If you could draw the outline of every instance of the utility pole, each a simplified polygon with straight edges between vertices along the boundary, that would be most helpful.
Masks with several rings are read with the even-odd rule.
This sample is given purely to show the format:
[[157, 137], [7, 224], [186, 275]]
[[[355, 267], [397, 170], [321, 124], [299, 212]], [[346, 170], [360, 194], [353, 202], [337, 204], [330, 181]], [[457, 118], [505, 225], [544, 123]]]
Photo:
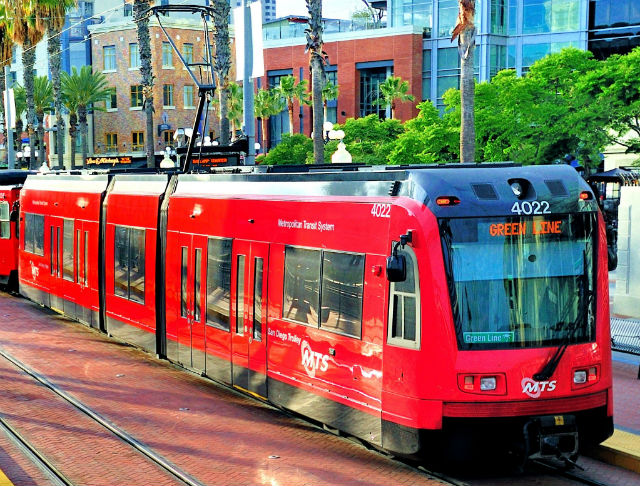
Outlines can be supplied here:
[[9, 80], [10, 70], [10, 66], [5, 65], [4, 69], [5, 83], [6, 94], [5, 113], [5, 117], [7, 132], [7, 151], [8, 169], [15, 169], [14, 144], [13, 133], [10, 122], [12, 116], [11, 109], [10, 91], [7, 82]]
[[252, 77], [253, 71], [253, 53], [252, 30], [250, 4], [250, 0], [243, 0], [242, 7], [243, 7], [244, 33], [244, 61], [243, 94], [244, 116], [245, 133], [248, 145], [247, 154], [245, 158], [245, 165], [255, 165], [255, 131], [254, 108], [254, 102], [253, 81]]

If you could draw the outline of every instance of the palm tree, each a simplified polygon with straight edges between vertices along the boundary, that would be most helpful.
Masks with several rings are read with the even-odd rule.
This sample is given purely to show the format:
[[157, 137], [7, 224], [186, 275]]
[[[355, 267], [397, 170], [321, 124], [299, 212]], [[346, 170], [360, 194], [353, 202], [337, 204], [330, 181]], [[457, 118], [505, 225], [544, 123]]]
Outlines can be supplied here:
[[25, 88], [17, 84], [13, 87], [14, 91], [15, 111], [14, 115], [15, 119], [15, 130], [16, 136], [14, 140], [14, 147], [21, 147], [21, 143], [20, 139], [23, 128], [23, 123], [22, 118], [27, 110], [26, 95]]
[[143, 107], [146, 114], [146, 133], [145, 137], [146, 141], [147, 168], [155, 167], [155, 155], [153, 125], [153, 116], [154, 112], [153, 99], [153, 89], [154, 79], [151, 62], [151, 56], [150, 37], [148, 25], [149, 21], [148, 9], [151, 5], [151, 0], [134, 0], [133, 8], [134, 16], [134, 20], [137, 24], [137, 33], [141, 64], [140, 69], [142, 77]]
[[260, 89], [258, 90], [254, 100], [254, 111], [255, 117], [260, 119], [261, 123], [263, 140], [263, 152], [267, 154], [268, 148], [268, 123], [269, 117], [280, 113], [284, 107], [284, 103], [279, 92], [275, 89]]
[[68, 100], [71, 107], [75, 106], [79, 123], [82, 142], [82, 149], [83, 167], [86, 167], [87, 153], [88, 148], [87, 139], [87, 114], [88, 110], [99, 111], [105, 111], [104, 107], [94, 105], [99, 102], [105, 101], [107, 97], [111, 95], [112, 89], [108, 87], [108, 83], [106, 78], [101, 72], [94, 72], [90, 66], [83, 66], [79, 72], [73, 66], [71, 75], [63, 72], [61, 77], [62, 93], [63, 97]]
[[395, 118], [396, 106], [396, 101], [404, 102], [409, 101], [414, 102], [414, 96], [408, 93], [409, 88], [409, 84], [407, 81], [403, 81], [400, 77], [390, 76], [384, 82], [379, 85], [380, 96], [376, 102], [377, 103], [391, 108], [391, 118]]
[[280, 79], [280, 84], [275, 89], [278, 94], [286, 103], [288, 109], [289, 119], [289, 130], [290, 134], [294, 134], [294, 100], [298, 100], [301, 104], [310, 105], [309, 95], [307, 91], [308, 87], [308, 81], [304, 80], [296, 83], [294, 76], [289, 75]]
[[327, 116], [328, 106], [327, 102], [333, 100], [337, 99], [339, 95], [339, 88], [336, 84], [335, 86], [331, 81], [327, 81], [324, 86], [322, 90], [323, 105], [324, 113], [324, 120], [327, 121]]
[[323, 88], [325, 84], [325, 74], [324, 65], [326, 61], [326, 54], [323, 50], [323, 46], [322, 35], [323, 31], [322, 18], [322, 0], [305, 0], [309, 14], [309, 26], [305, 31], [307, 42], [306, 50], [310, 52], [310, 63], [312, 86], [313, 139], [314, 153], [314, 163], [319, 164], [324, 163], [324, 151], [323, 128], [324, 119], [323, 100]]
[[[237, 127], [242, 124], [243, 108], [243, 90], [241, 86], [234, 82], [229, 82], [228, 85], [227, 108], [227, 118], [231, 126], [231, 139], [235, 138]], [[222, 141], [222, 137], [224, 132], [221, 127], [221, 144], [225, 145]], [[221, 126], [222, 124], [222, 118], [221, 120]]]
[[214, 13], [213, 17], [215, 29], [215, 43], [216, 49], [215, 56], [214, 69], [216, 73], [220, 105], [220, 141], [221, 145], [228, 145], [230, 140], [229, 128], [230, 120], [233, 127], [232, 132], [234, 136], [235, 130], [234, 121], [231, 114], [231, 105], [233, 102], [230, 98], [232, 89], [228, 78], [231, 65], [231, 55], [229, 35], [229, 21], [230, 5], [228, 0], [213, 0], [213, 9]]
[[459, 12], [457, 22], [453, 32], [451, 40], [458, 38], [458, 49], [461, 59], [461, 120], [460, 143], [460, 163], [475, 162], [475, 125], [474, 110], [475, 80], [473, 71], [476, 30], [474, 23], [475, 9], [475, 0], [459, 0]]
[[46, 159], [44, 143], [44, 126], [43, 121], [45, 112], [49, 113], [53, 111], [52, 106], [54, 102], [53, 85], [46, 76], [40, 76], [35, 78], [34, 83], [34, 103], [37, 121], [37, 135], [39, 143], [39, 160], [42, 164], [46, 164]]
[[[65, 22], [66, 11], [76, 5], [76, 0], [40, 0], [41, 4], [40, 10], [42, 15], [46, 20], [47, 49], [49, 69], [53, 88], [54, 105], [56, 120], [57, 131], [56, 140], [56, 151], [58, 155], [58, 159], [57, 166], [61, 168], [64, 164], [63, 160], [65, 123], [62, 114], [61, 81], [60, 82], [61, 60], [61, 48], [60, 35]], [[55, 165], [52, 161], [51, 166]]]
[[[23, 2], [5, 2], [6, 8], [6, 14], [12, 18], [12, 22], [7, 24], [13, 41], [22, 46], [22, 54], [23, 74], [27, 105], [27, 127], [31, 147], [34, 148], [36, 115], [34, 101], [34, 78], [35, 46], [43, 38], [43, 26], [42, 19], [39, 15], [37, 1]], [[29, 164], [30, 169], [35, 169], [35, 149], [32, 149]]]
[[75, 170], [76, 166], [75, 162], [76, 156], [77, 139], [78, 127], [77, 100], [69, 94], [65, 95], [63, 78], [66, 73], [62, 73], [61, 81], [62, 99], [62, 104], [69, 114], [69, 136], [71, 140], [70, 159], [70, 168]]

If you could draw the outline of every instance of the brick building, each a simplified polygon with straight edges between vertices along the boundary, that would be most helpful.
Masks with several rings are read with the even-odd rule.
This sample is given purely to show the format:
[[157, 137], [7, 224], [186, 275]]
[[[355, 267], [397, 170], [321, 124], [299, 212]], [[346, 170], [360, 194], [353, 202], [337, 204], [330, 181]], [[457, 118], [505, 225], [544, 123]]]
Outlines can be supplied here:
[[[385, 108], [374, 103], [378, 96], [378, 85], [391, 75], [398, 76], [410, 83], [412, 93], [418, 101], [422, 98], [422, 68], [423, 42], [422, 31], [409, 26], [396, 29], [382, 29], [326, 35], [324, 49], [328, 55], [329, 64], [326, 68], [328, 78], [339, 87], [339, 98], [329, 104], [328, 117], [331, 122], [343, 123], [347, 118], [360, 117], [373, 113], [384, 115]], [[309, 67], [309, 54], [305, 52], [306, 43], [303, 37], [281, 41], [265, 41], [264, 55], [266, 74], [258, 83], [260, 87], [278, 85], [281, 77], [293, 74], [298, 81], [303, 79], [311, 82]], [[278, 143], [283, 132], [288, 132], [288, 116], [286, 112], [270, 120], [270, 145]], [[293, 130], [310, 136], [312, 129], [311, 107], [301, 107], [296, 103], [294, 109], [298, 114], [299, 124]], [[397, 108], [397, 118], [405, 120], [417, 116], [416, 103], [400, 103]]]
[[[136, 155], [145, 150], [146, 115], [142, 108], [143, 97], [142, 93], [139, 50], [135, 25], [130, 18], [117, 22], [111, 22], [91, 27], [93, 69], [102, 72], [116, 92], [106, 104], [106, 111], [94, 113], [94, 154], [121, 154]], [[198, 89], [155, 20], [151, 19], [149, 26], [151, 40], [152, 68], [155, 79], [153, 91], [155, 113], [154, 122], [155, 151], [160, 152], [173, 143], [173, 135], [177, 128], [192, 128], [198, 101]], [[206, 45], [203, 35], [201, 22], [197, 19], [168, 18], [162, 22], [186, 61], [202, 62]], [[217, 138], [218, 114], [216, 109], [211, 109], [209, 116], [209, 137]], [[194, 72], [198, 75], [197, 67]]]

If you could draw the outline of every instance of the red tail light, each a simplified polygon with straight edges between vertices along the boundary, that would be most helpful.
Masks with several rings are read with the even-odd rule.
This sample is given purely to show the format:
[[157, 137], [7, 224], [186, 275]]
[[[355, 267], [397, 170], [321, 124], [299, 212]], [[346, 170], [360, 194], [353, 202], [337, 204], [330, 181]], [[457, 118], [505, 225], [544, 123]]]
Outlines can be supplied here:
[[437, 198], [436, 199], [436, 204], [440, 206], [452, 206], [456, 205], [460, 203], [460, 199], [454, 196], [441, 196]]

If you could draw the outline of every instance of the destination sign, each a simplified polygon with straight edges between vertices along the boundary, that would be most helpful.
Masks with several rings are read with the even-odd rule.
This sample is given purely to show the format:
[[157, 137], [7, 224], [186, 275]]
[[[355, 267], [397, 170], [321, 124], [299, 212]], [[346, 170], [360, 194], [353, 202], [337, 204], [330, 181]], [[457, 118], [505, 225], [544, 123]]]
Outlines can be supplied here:
[[544, 220], [536, 221], [532, 221], [505, 223], [496, 223], [489, 225], [489, 232], [492, 237], [503, 236], [519, 236], [534, 235], [557, 234], [562, 234], [563, 226], [563, 221], [558, 220], [554, 221], [548, 221]]
[[216, 156], [198, 157], [199, 158], [194, 157], [192, 160], [192, 165], [203, 168], [210, 168], [212, 167], [238, 165], [239, 161], [239, 157], [236, 155], [214, 155]]

